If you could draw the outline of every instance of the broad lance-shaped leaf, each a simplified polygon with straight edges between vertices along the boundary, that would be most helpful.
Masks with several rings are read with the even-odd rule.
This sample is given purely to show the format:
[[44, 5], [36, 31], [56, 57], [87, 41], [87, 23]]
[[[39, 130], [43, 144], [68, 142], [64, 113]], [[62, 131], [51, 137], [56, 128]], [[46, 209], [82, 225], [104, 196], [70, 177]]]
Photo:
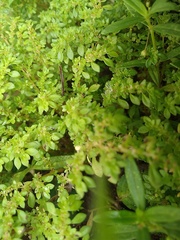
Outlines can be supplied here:
[[167, 23], [165, 24], [160, 24], [153, 27], [156, 32], [166, 35], [166, 34], [171, 35], [176, 37], [180, 37], [180, 24], [172, 23]]
[[180, 208], [173, 206], [169, 206], [165, 205], [167, 206], [155, 206], [150, 208], [145, 211], [145, 216], [148, 221], [150, 221], [158, 223], [168, 223], [180, 221]]
[[119, 224], [119, 223], [124, 225], [129, 224], [133, 224], [137, 222], [137, 217], [135, 213], [135, 212], [125, 210], [122, 210], [118, 211], [110, 211], [104, 212], [101, 214], [97, 215], [94, 217], [94, 221], [100, 223], [105, 221], [106, 223], [111, 225], [112, 224]]
[[126, 163], [125, 172], [126, 177], [128, 185], [128, 187], [134, 201], [134, 202], [139, 209], [144, 210], [145, 208], [145, 195], [144, 188], [141, 176], [138, 168], [134, 160], [135, 159], [127, 159]]
[[146, 18], [148, 14], [148, 12], [144, 4], [139, 0], [124, 0], [124, 2], [126, 6], [131, 8], [135, 11], [141, 15]]
[[177, 222], [165, 223], [158, 223], [158, 227], [159, 226], [165, 230], [165, 231], [168, 235], [169, 236], [173, 238], [171, 239], [179, 239], [180, 234], [180, 230], [179, 225], [180, 227], [180, 221], [175, 221]]
[[142, 21], [144, 19], [141, 17], [137, 17], [137, 16], [135, 17], [126, 17], [126, 18], [111, 24], [105, 28], [102, 32], [102, 34], [117, 33], [123, 29], [131, 27], [138, 23]]
[[166, 11], [177, 10], [177, 5], [174, 3], [169, 2], [166, 0], [156, 0], [152, 6], [149, 12], [150, 16], [151, 15], [157, 12], [162, 12]]

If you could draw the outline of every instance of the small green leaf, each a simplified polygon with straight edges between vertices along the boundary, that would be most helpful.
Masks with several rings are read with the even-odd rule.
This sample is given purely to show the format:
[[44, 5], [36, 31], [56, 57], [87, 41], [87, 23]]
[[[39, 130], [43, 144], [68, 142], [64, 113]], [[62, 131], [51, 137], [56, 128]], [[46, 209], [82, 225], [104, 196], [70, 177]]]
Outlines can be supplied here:
[[86, 214], [84, 213], [79, 213], [72, 219], [71, 223], [73, 224], [77, 224], [81, 223], [85, 220], [86, 216]]
[[167, 34], [172, 36], [179, 37], [180, 37], [180, 24], [172, 23], [168, 23], [164, 24], [159, 24], [153, 27], [155, 29], [153, 30], [164, 35], [168, 35]]
[[11, 82], [9, 82], [5, 85], [7, 90], [8, 88], [10, 90], [15, 88], [15, 85]]
[[150, 131], [149, 130], [146, 126], [142, 126], [138, 129], [138, 133], [140, 133], [144, 134]]
[[62, 52], [58, 52], [58, 53], [57, 57], [60, 62], [64, 61], [63, 60], [63, 53]]
[[152, 186], [156, 189], [160, 188], [163, 184], [162, 177], [158, 170], [153, 166], [151, 165], [150, 164], [148, 172], [149, 180]]
[[148, 14], [148, 12], [144, 4], [139, 0], [124, 0], [125, 5], [128, 7], [129, 7], [141, 15], [146, 18]]
[[167, 0], [156, 0], [152, 6], [151, 7], [149, 13], [151, 15], [157, 12], [162, 12], [166, 11], [177, 10], [177, 6], [178, 7], [175, 3], [168, 2]]
[[22, 223], [26, 223], [27, 221], [27, 217], [25, 211], [21, 210], [18, 209], [17, 212], [18, 216], [18, 220]]
[[129, 105], [128, 102], [122, 99], [118, 99], [118, 102], [122, 108], [127, 109], [129, 109]]
[[142, 94], [142, 101], [145, 106], [149, 108], [150, 106], [150, 99], [144, 94]]
[[30, 191], [28, 198], [28, 206], [32, 208], [34, 208], [36, 200], [34, 194], [31, 192]]
[[113, 61], [112, 60], [108, 58], [104, 58], [103, 60], [106, 65], [110, 67], [113, 67], [114, 65]]
[[[51, 214], [55, 215], [56, 213], [56, 209], [53, 203], [51, 202], [46, 202], [46, 210]], [[49, 196], [46, 197], [49, 198]]]
[[102, 167], [100, 163], [94, 158], [92, 160], [92, 168], [94, 172], [98, 177], [102, 177], [103, 173]]
[[30, 142], [26, 144], [26, 147], [29, 148], [34, 148], [38, 149], [40, 146], [40, 142], [36, 141], [32, 141], [34, 142]]
[[102, 32], [102, 34], [107, 35], [105, 34], [113, 33], [117, 33], [122, 30], [128, 28], [129, 28], [142, 21], [143, 20], [142, 17], [137, 17], [138, 16], [134, 17], [126, 17], [126, 18], [111, 24], [105, 28]]
[[[81, 228], [79, 231], [81, 235], [81, 237], [85, 236], [86, 235], [91, 231], [91, 227], [86, 225], [82, 227]], [[89, 239], [88, 237], [87, 239]], [[84, 238], [83, 237], [83, 239], [84, 239]]]
[[165, 108], [163, 113], [165, 118], [168, 119], [170, 118], [171, 114], [167, 108]]
[[74, 56], [74, 54], [70, 46], [68, 46], [67, 49], [67, 57], [71, 60], [73, 60]]
[[95, 84], [91, 85], [91, 86], [88, 91], [90, 92], [94, 92], [98, 90], [100, 86], [99, 84]]
[[78, 47], [77, 51], [79, 55], [83, 57], [84, 53], [84, 47], [81, 43]]
[[140, 101], [138, 97], [134, 95], [130, 94], [130, 99], [132, 103], [136, 105], [140, 105]]
[[45, 182], [51, 182], [53, 180], [54, 176], [52, 175], [47, 175], [46, 177], [46, 175], [42, 177], [42, 180]]
[[39, 154], [38, 150], [34, 148], [29, 148], [25, 151], [31, 156], [35, 156]]
[[119, 55], [116, 51], [110, 50], [108, 52], [108, 48], [107, 50], [107, 54], [111, 57], [115, 57], [115, 58], [119, 56]]
[[21, 156], [21, 161], [24, 166], [28, 167], [29, 165], [29, 161], [30, 157], [27, 153], [23, 153]]
[[60, 96], [57, 94], [53, 94], [49, 96], [49, 98], [51, 101], [58, 102], [61, 100], [61, 96]]
[[5, 169], [9, 172], [12, 170], [13, 166], [13, 162], [11, 161], [7, 162], [6, 161], [4, 168], [5, 166]]
[[94, 181], [91, 177], [85, 176], [84, 175], [83, 179], [86, 184], [88, 188], [95, 188], [96, 186], [95, 182]]
[[99, 65], [93, 62], [91, 64], [92, 69], [97, 72], [100, 72], [100, 68]]
[[13, 78], [16, 78], [20, 76], [20, 73], [17, 71], [13, 71], [8, 74]]
[[145, 208], [145, 195], [144, 188], [142, 180], [141, 175], [137, 166], [134, 160], [135, 159], [128, 159], [126, 160], [125, 173], [128, 185], [128, 187], [134, 201], [134, 202], [139, 209], [144, 210]]
[[17, 169], [20, 169], [21, 165], [21, 162], [19, 158], [17, 156], [14, 160], [14, 164]]
[[82, 72], [83, 77], [86, 79], [90, 79], [90, 77], [89, 73], [85, 72]]

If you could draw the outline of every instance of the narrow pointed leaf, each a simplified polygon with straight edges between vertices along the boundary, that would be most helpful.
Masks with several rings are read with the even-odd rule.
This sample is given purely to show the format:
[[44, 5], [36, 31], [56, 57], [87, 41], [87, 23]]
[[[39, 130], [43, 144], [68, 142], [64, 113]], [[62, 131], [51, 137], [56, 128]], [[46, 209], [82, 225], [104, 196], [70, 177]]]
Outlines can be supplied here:
[[106, 27], [102, 32], [102, 34], [117, 33], [123, 29], [131, 27], [140, 22], [143, 20], [142, 17], [128, 17], [126, 18], [121, 20], [113, 23]]
[[145, 208], [145, 195], [144, 188], [141, 176], [138, 168], [134, 160], [135, 159], [127, 159], [125, 170], [126, 180], [127, 178], [128, 187], [134, 201], [134, 202], [139, 209], [144, 210]]
[[144, 67], [146, 62], [146, 60], [145, 59], [141, 59], [139, 60], [134, 60], [123, 63], [122, 62], [122, 67], [130, 68], [133, 67]]

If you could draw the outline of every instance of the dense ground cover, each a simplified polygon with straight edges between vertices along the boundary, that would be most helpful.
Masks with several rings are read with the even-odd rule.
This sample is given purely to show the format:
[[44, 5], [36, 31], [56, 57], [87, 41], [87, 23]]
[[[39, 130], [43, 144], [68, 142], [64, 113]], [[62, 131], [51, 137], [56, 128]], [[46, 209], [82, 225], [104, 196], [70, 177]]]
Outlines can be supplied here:
[[179, 142], [180, 126], [179, 120], [180, 108], [180, 79], [179, 42], [180, 32], [178, 0], [171, 1], [161, 0], [152, 1], [128, 0], [50, 0], [23, 0], [2, 0], [0, 4], [0, 172], [0, 238], [5, 240], [32, 239], [84, 239], [139, 239], [165, 239], [170, 240], [179, 239], [180, 209], [180, 146]]

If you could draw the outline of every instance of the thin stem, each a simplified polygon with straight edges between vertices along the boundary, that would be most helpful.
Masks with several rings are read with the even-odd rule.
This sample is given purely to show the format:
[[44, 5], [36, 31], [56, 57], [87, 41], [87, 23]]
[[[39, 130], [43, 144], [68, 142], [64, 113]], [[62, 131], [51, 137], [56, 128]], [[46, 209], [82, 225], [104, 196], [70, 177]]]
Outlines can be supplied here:
[[156, 45], [156, 43], [154, 33], [153, 26], [151, 24], [149, 17], [146, 19], [146, 23], [147, 22], [151, 37], [153, 48], [155, 52], [157, 50]]

